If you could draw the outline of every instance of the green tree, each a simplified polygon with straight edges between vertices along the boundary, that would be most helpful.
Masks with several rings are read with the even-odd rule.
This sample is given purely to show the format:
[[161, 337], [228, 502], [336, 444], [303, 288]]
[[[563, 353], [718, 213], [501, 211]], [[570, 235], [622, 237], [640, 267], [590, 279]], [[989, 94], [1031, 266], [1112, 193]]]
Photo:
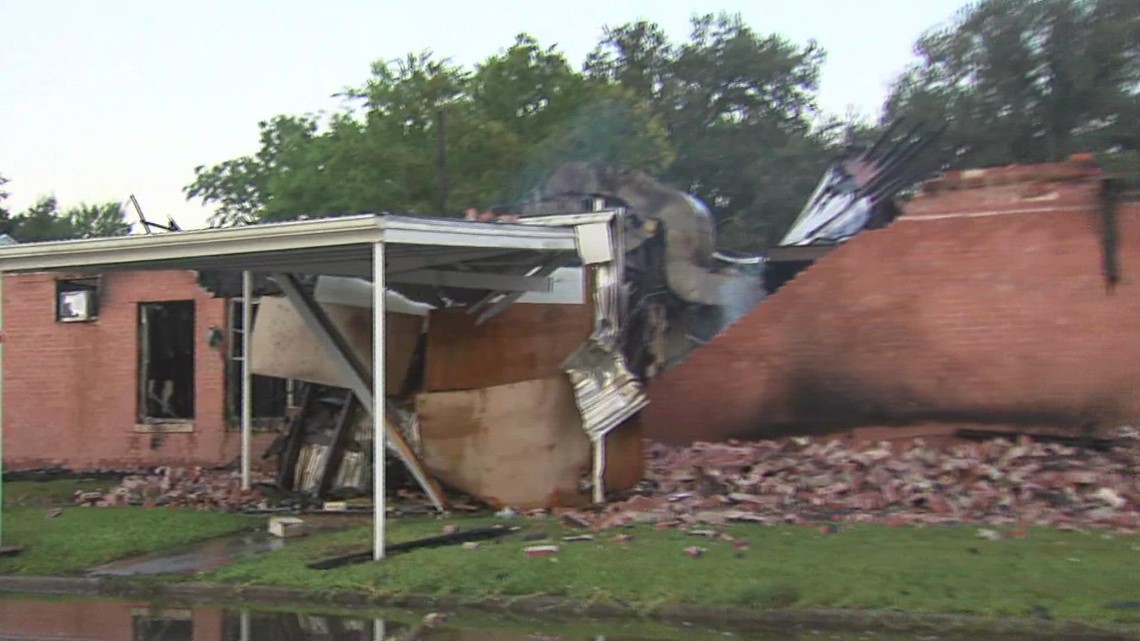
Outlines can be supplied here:
[[589, 78], [572, 68], [555, 48], [542, 48], [536, 40], [523, 34], [502, 54], [491, 57], [479, 66], [472, 77], [471, 104], [481, 121], [495, 123], [506, 135], [508, 154], [500, 158], [495, 177], [497, 185], [487, 185], [496, 200], [514, 201], [528, 197], [559, 164], [575, 160], [609, 161], [637, 166], [649, 171], [661, 171], [673, 160], [673, 152], [664, 123], [645, 100], [619, 86]]
[[653, 105], [668, 131], [677, 156], [662, 177], [701, 198], [713, 209], [722, 232], [722, 245], [737, 248], [754, 248], [776, 241], [798, 213], [826, 164], [829, 140], [812, 127], [818, 120], [814, 100], [823, 53], [813, 42], [801, 48], [776, 35], [759, 35], [744, 23], [738, 14], [695, 17], [689, 42], [678, 45], [671, 43], [658, 25], [644, 21], [607, 29], [601, 42], [588, 58], [586, 68], [588, 75], [621, 85]]
[[199, 166], [195, 168], [195, 181], [184, 189], [189, 197], [195, 197], [216, 207], [215, 218], [227, 225], [250, 222], [264, 215], [266, 207], [270, 204], [271, 180], [276, 176], [298, 176], [298, 166], [304, 166], [301, 161], [317, 127], [315, 118], [279, 116], [270, 120], [258, 123], [260, 148], [256, 154], [225, 161], [212, 167]]
[[11, 235], [11, 217], [10, 213], [6, 207], [5, 202], [10, 195], [3, 187], [8, 183], [8, 179], [0, 174], [0, 234], [7, 234]]
[[943, 141], [958, 166], [983, 166], [1022, 162], [1057, 161], [1074, 152], [1138, 148], [1140, 141], [1140, 5], [1135, 0], [984, 0], [965, 8], [951, 23], [923, 34], [914, 47], [922, 60], [899, 77], [885, 106], [888, 119], [900, 116], [949, 126]]
[[5, 206], [5, 202], [9, 196], [9, 192], [5, 191], [4, 186], [10, 181], [2, 175], [0, 175], [0, 218], [5, 220], [9, 217], [9, 213]]
[[[82, 204], [61, 212], [55, 197], [43, 197], [23, 213], [12, 215], [5, 209], [0, 208], [0, 233], [6, 233], [19, 242], [32, 242], [76, 239], [124, 235], [130, 232], [130, 223], [126, 221], [125, 212], [119, 203], [109, 203], [93, 205]], [[3, 193], [0, 201], [8, 195]]]
[[[372, 65], [372, 75], [364, 85], [342, 93], [357, 108], [327, 118], [280, 116], [261, 124], [260, 150], [255, 154], [196, 169], [194, 181], [184, 189], [187, 196], [215, 207], [214, 225], [371, 211], [393, 211], [416, 214], [455, 214], [467, 207], [512, 201], [527, 195], [562, 159], [609, 160], [657, 169], [665, 167], [672, 157], [667, 132], [658, 117], [629, 91], [585, 78], [570, 67], [560, 53], [523, 34], [508, 48], [469, 71], [423, 53]], [[442, 132], [445, 162], [441, 168], [439, 149]]]
[[121, 203], [110, 202], [99, 204], [83, 204], [70, 208], [63, 213], [62, 218], [69, 229], [68, 238], [87, 238], [121, 236], [129, 234], [132, 224], [126, 220], [126, 215]]
[[[527, 198], [557, 165], [571, 160], [598, 160], [631, 165], [664, 178], [701, 198], [717, 212], [731, 247], [754, 247], [776, 239], [795, 217], [826, 164], [834, 136], [812, 127], [819, 120], [813, 103], [822, 52], [813, 43], [801, 48], [779, 37], [755, 34], [737, 15], [696, 17], [690, 41], [675, 45], [653, 23], [641, 22], [609, 29], [581, 72], [573, 68], [559, 51], [521, 33], [510, 46], [468, 70], [423, 53], [372, 65], [371, 76], [363, 85], [343, 92], [353, 107], [330, 118], [279, 116], [261, 124], [260, 150], [252, 155], [197, 169], [186, 194], [216, 208], [215, 225], [370, 211], [444, 214]], [[440, 138], [444, 141], [445, 162], [440, 163]]]

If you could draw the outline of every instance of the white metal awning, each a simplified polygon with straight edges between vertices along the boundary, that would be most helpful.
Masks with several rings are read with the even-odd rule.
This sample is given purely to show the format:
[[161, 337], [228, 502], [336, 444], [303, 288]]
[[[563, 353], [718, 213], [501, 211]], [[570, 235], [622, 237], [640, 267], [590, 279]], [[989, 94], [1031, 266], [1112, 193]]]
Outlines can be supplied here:
[[[383, 400], [385, 287], [461, 291], [481, 305], [497, 299], [486, 314], [510, 304], [528, 291], [550, 292], [550, 274], [566, 262], [578, 260], [588, 263], [611, 257], [609, 245], [595, 239], [597, 224], [613, 220], [614, 211], [582, 215], [537, 217], [514, 223], [486, 222], [376, 214], [159, 234], [0, 246], [0, 274], [49, 271], [85, 272], [90, 271], [180, 269], [243, 273], [243, 297], [248, 303], [251, 272], [273, 275], [291, 283], [293, 275], [346, 276], [373, 280], [374, 336], [372, 389], [357, 375], [353, 390], [371, 406], [375, 444], [375, 559], [383, 556], [384, 517], [383, 460], [386, 409]], [[309, 295], [291, 284], [295, 305], [314, 307]], [[243, 416], [243, 440], [248, 441], [248, 417]], [[2, 443], [2, 397], [0, 393], [0, 447]], [[248, 457], [248, 442], [243, 442], [243, 456]], [[0, 369], [0, 391], [4, 380]]]
[[0, 272], [107, 269], [181, 269], [235, 271], [282, 272], [371, 278], [372, 244], [380, 241], [389, 246], [385, 261], [390, 272], [410, 271], [442, 264], [471, 261], [512, 252], [576, 252], [574, 227], [525, 224], [510, 224], [372, 214], [366, 215], [145, 235], [12, 245], [0, 247]]

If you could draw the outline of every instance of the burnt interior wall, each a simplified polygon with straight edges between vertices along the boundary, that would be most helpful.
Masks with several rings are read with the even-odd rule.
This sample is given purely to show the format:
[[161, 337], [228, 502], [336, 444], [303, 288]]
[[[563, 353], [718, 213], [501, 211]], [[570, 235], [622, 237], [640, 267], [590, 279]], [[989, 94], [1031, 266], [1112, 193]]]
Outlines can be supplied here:
[[1140, 203], [1123, 200], [1115, 210], [1113, 248], [1118, 272], [1115, 287], [1105, 287], [1102, 181], [1088, 179], [987, 185], [949, 190], [918, 198], [907, 205], [906, 214], [887, 228], [866, 232], [819, 260], [681, 365], [650, 384], [651, 405], [642, 414], [650, 437], [670, 442], [827, 431], [854, 426], [929, 421], [992, 421], [1073, 426], [1140, 419]]

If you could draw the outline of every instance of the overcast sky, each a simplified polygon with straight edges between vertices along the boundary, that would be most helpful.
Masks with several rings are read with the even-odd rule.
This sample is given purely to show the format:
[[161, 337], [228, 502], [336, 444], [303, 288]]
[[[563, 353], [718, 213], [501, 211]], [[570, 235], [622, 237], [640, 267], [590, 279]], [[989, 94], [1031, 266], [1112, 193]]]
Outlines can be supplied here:
[[891, 79], [913, 59], [912, 44], [920, 32], [951, 17], [966, 0], [719, 0], [575, 0], [571, 2], [485, 0], [481, 2], [418, 0], [403, 2], [337, 0], [321, 3], [290, 0], [203, 0], [172, 2], [146, 0], [3, 0], [0, 4], [0, 174], [8, 178], [9, 209], [20, 211], [40, 196], [55, 194], [63, 205], [124, 199], [134, 192], [150, 219], [163, 219], [169, 212], [184, 226], [203, 225], [209, 211], [184, 199], [180, 189], [192, 180], [194, 166], [211, 164], [257, 150], [257, 122], [274, 115], [336, 109], [333, 92], [366, 80], [370, 62], [426, 49], [469, 66], [508, 46], [518, 32], [529, 32], [545, 45], [555, 44], [578, 66], [606, 27], [644, 18], [659, 23], [675, 41], [685, 40], [693, 14], [719, 11], [738, 12], [759, 33], [779, 33], [802, 45], [814, 37], [829, 53], [821, 77], [820, 105], [835, 114], [852, 108], [868, 116], [877, 115]]

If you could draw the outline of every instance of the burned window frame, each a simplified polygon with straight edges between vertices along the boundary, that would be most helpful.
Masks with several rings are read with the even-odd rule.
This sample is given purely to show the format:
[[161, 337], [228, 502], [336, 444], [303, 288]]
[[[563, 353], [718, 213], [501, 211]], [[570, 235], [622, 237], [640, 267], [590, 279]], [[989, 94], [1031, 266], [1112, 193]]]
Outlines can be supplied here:
[[[102, 288], [101, 276], [91, 276], [89, 277], [73, 277], [59, 278], [55, 280], [54, 311], [55, 321], [59, 323], [86, 323], [98, 321], [100, 296]], [[87, 292], [88, 312], [85, 317], [63, 317], [64, 295], [77, 292]]]
[[[293, 380], [253, 374], [251, 378], [254, 412], [251, 428], [255, 431], [280, 431], [286, 423], [290, 407], [294, 406], [301, 382]], [[241, 403], [242, 362], [245, 357], [243, 344], [241, 315], [243, 307], [241, 297], [227, 298], [227, 318], [225, 366], [225, 394], [226, 430], [239, 431], [241, 426]], [[266, 401], [259, 398], [259, 393], [263, 393], [267, 385], [281, 388], [273, 394], [280, 398], [281, 406], [271, 414], [258, 412], [259, 405]], [[251, 300], [251, 331], [260, 306], [261, 298], [255, 295]]]
[[[156, 301], [137, 301], [136, 314], [137, 339], [136, 392], [137, 400], [136, 429], [140, 431], [192, 431], [197, 412], [196, 402], [197, 384], [197, 344], [196, 337], [198, 312], [196, 300], [191, 299]], [[188, 354], [173, 353], [169, 357], [171, 367], [176, 367], [175, 360], [188, 360], [189, 368], [188, 377], [184, 371], [182, 381], [187, 399], [182, 399], [180, 404], [184, 411], [174, 416], [150, 415], [151, 397], [150, 381], [157, 380], [151, 376], [151, 369], [155, 364], [152, 347], [154, 326], [150, 310], [156, 308], [182, 308], [182, 314], [188, 314], [189, 327], [181, 330], [187, 333], [179, 337], [189, 350]], [[171, 398], [175, 394], [179, 379], [172, 376], [169, 380], [171, 388]], [[158, 401], [171, 409], [171, 400]], [[172, 310], [166, 313], [178, 313]]]

